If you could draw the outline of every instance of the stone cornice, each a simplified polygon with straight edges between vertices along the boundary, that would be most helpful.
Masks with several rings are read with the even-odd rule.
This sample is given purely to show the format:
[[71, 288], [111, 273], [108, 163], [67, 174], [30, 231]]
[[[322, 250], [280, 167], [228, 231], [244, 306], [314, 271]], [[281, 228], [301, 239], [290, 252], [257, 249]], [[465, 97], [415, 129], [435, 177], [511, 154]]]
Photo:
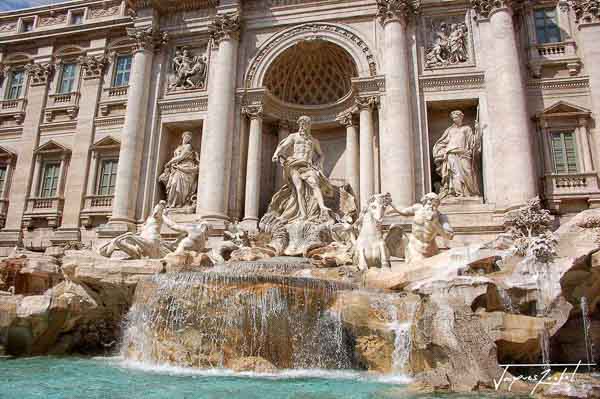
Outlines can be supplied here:
[[31, 82], [31, 86], [36, 86], [43, 85], [47, 84], [55, 69], [55, 65], [52, 63], [46, 62], [48, 63], [38, 63], [26, 64], [25, 69]]
[[146, 28], [127, 28], [127, 36], [134, 40], [134, 52], [143, 51], [155, 51], [162, 45], [167, 43], [169, 38], [167, 33], [158, 31], [151, 27]]
[[376, 0], [377, 8], [377, 17], [382, 24], [394, 21], [400, 21], [398, 22], [406, 23], [410, 17], [416, 10], [415, 4], [410, 0]]
[[182, 11], [187, 11], [206, 8], [213, 8], [218, 4], [218, 0], [128, 0], [127, 3], [128, 8], [134, 11], [146, 8], [152, 8], [157, 10], [161, 13], [166, 13]]
[[105, 68], [108, 63], [108, 59], [105, 55], [91, 56], [86, 55], [78, 57], [78, 61], [81, 66], [83, 74], [84, 79], [96, 79], [102, 77]]
[[579, 26], [587, 24], [596, 23], [600, 22], [600, 0], [569, 0], [569, 4], [573, 7], [575, 13], [576, 21]]
[[238, 38], [241, 24], [240, 14], [236, 12], [235, 12], [221, 14], [216, 16], [215, 19], [209, 27], [210, 35], [217, 44], [224, 41]]

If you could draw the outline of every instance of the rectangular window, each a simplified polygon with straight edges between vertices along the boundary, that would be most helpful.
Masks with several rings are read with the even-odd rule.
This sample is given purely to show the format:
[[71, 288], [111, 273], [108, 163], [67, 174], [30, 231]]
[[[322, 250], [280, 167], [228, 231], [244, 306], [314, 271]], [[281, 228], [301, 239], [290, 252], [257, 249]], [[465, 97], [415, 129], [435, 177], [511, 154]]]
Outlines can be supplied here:
[[60, 162], [46, 162], [43, 167], [42, 182], [40, 192], [40, 197], [45, 198], [51, 198], [57, 196], [58, 185], [60, 169]]
[[73, 91], [75, 83], [76, 69], [76, 63], [68, 63], [62, 65], [61, 73], [57, 92], [60, 94], [69, 93]]
[[106, 159], [101, 162], [100, 176], [97, 193], [99, 195], [113, 195], [115, 190], [116, 178], [117, 174], [118, 160], [116, 159]]
[[0, 165], [0, 195], [4, 197], [6, 193], [4, 192], [5, 190], [5, 185], [7, 177], [7, 165]]
[[30, 19], [28, 20], [22, 20], [21, 27], [21, 32], [28, 32], [33, 31], [34, 24], [34, 20]]
[[22, 70], [15, 70], [10, 73], [9, 78], [9, 82], [7, 88], [6, 95], [6, 99], [11, 100], [17, 99], [21, 97], [23, 90], [25, 78], [25, 72]]
[[551, 134], [551, 144], [555, 173], [563, 174], [568, 173], [578, 173], [577, 156], [575, 136], [573, 132], [555, 132]]
[[118, 56], [116, 61], [115, 70], [113, 81], [113, 86], [117, 87], [120, 86], [127, 86], [129, 82], [132, 60], [131, 55], [125, 55], [121, 56]]
[[537, 43], [540, 44], [561, 42], [560, 31], [558, 26], [556, 9], [552, 8], [548, 8], [546, 9], [539, 9], [534, 11]]
[[75, 13], [72, 13], [71, 18], [71, 24], [74, 25], [78, 25], [83, 23], [83, 12], [79, 12]]

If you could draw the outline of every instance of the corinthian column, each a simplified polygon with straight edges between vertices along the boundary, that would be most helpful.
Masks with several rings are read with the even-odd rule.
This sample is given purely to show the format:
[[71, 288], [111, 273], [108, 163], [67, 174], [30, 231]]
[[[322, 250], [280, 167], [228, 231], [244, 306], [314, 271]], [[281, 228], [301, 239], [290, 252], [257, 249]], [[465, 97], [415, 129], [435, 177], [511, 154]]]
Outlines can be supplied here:
[[358, 128], [352, 114], [351, 113], [347, 113], [338, 118], [339, 123], [346, 128], [346, 138], [345, 161], [345, 173], [347, 181], [354, 192], [357, 203], [360, 203], [359, 191], [360, 183], [360, 163], [359, 159], [360, 155], [359, 148], [359, 137]]
[[374, 137], [373, 114], [373, 110], [377, 102], [377, 97], [356, 97], [356, 104], [359, 110], [360, 120], [360, 200], [361, 207], [365, 204], [374, 192], [375, 185], [374, 182]]
[[198, 185], [198, 198], [197, 213], [206, 219], [227, 220], [229, 177], [227, 173], [230, 169], [232, 152], [231, 143], [231, 135], [233, 128], [233, 118], [235, 103], [235, 89], [238, 39], [240, 24], [240, 19], [237, 13], [217, 15], [211, 27], [212, 38], [218, 47], [218, 53], [212, 68], [211, 78], [213, 81], [210, 85], [211, 91], [208, 98], [208, 114], [205, 128], [203, 134]]
[[252, 230], [256, 230], [258, 226], [258, 216], [261, 185], [262, 137], [262, 122], [263, 124], [262, 106], [258, 105], [244, 107], [243, 112], [250, 118], [250, 125], [246, 177], [245, 202], [244, 226]]
[[526, 103], [526, 96], [513, 21], [513, 13], [510, 0], [472, 0], [471, 4], [478, 16], [480, 25], [485, 32], [482, 40], [483, 46], [488, 52], [485, 75], [487, 96], [492, 125], [493, 144], [494, 160], [494, 178], [496, 197], [492, 199], [498, 207], [505, 208], [521, 204], [536, 194], [537, 190], [534, 159], [531, 142], [532, 133]]
[[115, 187], [112, 215], [109, 221], [109, 228], [117, 233], [122, 230], [135, 230], [135, 207], [139, 186], [145, 125], [145, 117], [148, 110], [148, 102], [153, 55], [156, 48], [167, 40], [166, 35], [160, 33], [152, 28], [128, 28], [127, 33], [129, 37], [135, 40], [133, 61], [128, 90], [128, 98], [124, 124], [121, 135], [118, 170]]
[[[592, 136], [597, 135], [600, 130], [600, 71], [598, 67], [600, 64], [600, 0], [575, 0], [571, 2], [575, 12], [576, 21], [579, 31], [579, 43], [582, 49], [583, 61], [586, 71], [589, 76], [590, 95], [592, 102], [592, 115], [596, 123]], [[597, 155], [596, 160], [600, 159], [600, 143], [597, 143], [595, 151]], [[591, 168], [598, 171], [598, 168]]]
[[380, 131], [381, 187], [382, 192], [390, 192], [395, 203], [401, 206], [408, 206], [414, 203], [414, 192], [415, 186], [412, 125], [409, 89], [409, 66], [410, 58], [408, 48], [406, 25], [412, 11], [411, 0], [377, 0], [378, 11], [377, 15], [383, 27], [384, 33], [384, 48], [383, 55], [386, 86], [384, 111], [386, 120], [385, 124], [388, 128]]
[[[288, 137], [290, 133], [290, 125], [288, 121], [284, 120], [280, 120], [278, 127], [278, 143], [281, 143], [284, 139]], [[278, 163], [276, 163], [276, 169], [277, 167], [275, 183], [276, 185], [275, 189], [278, 190], [283, 186], [284, 182], [283, 167]]]

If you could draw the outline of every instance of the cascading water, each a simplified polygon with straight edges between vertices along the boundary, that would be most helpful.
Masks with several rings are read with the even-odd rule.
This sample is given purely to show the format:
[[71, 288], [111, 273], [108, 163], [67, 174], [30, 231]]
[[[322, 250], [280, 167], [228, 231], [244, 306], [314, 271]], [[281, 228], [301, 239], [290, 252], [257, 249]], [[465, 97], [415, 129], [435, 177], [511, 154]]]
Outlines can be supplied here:
[[594, 363], [594, 350], [592, 333], [591, 328], [591, 323], [589, 313], [589, 309], [588, 302], [586, 297], [582, 297], [580, 304], [582, 316], [584, 337], [586, 350], [586, 354], [588, 366], [588, 370], [591, 371], [591, 367], [590, 365]]
[[247, 357], [262, 357], [280, 368], [326, 368], [345, 369], [355, 367], [351, 342], [343, 327], [340, 311], [330, 308], [338, 291], [352, 289], [349, 285], [305, 278], [279, 276], [241, 275], [208, 272], [158, 275], [139, 284], [133, 306], [128, 316], [122, 349], [124, 357], [151, 363], [167, 363], [196, 367], [226, 367], [231, 360]]

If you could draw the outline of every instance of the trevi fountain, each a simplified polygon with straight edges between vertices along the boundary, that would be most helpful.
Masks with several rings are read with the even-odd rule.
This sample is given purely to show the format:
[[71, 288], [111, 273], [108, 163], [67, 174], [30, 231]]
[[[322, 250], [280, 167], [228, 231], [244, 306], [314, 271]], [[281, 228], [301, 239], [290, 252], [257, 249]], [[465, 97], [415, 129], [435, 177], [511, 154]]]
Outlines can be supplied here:
[[[0, 128], [27, 137], [38, 90], [56, 73], [58, 88], [69, 82], [70, 49], [47, 69], [37, 61], [55, 50], [38, 52], [26, 66], [29, 85], [27, 109], [3, 124], [4, 112], [20, 106], [19, 59], [2, 52], [14, 37], [54, 25], [123, 20], [128, 40], [101, 54], [108, 42], [92, 37], [87, 55], [78, 55], [82, 86], [51, 94], [38, 118], [42, 141], [31, 147], [33, 156], [11, 152], [0, 138], [0, 157], [18, 166], [2, 170], [2, 214], [0, 274], [0, 398], [357, 398], [600, 398], [600, 381], [596, 364], [600, 342], [600, 212], [591, 176], [595, 176], [587, 134], [591, 112], [563, 100], [528, 119], [513, 35], [513, 15], [535, 12], [518, 2], [473, 0], [470, 6], [452, 1], [450, 16], [428, 12], [437, 2], [418, 4], [401, 0], [353, 1], [75, 1], [51, 7], [0, 14], [0, 40], [6, 31], [7, 45], [0, 44], [0, 65], [5, 65], [5, 99], [0, 104]], [[235, 70], [239, 37], [259, 28], [266, 9], [283, 18], [295, 18], [300, 9], [337, 11], [333, 4], [356, 7], [356, 25], [371, 23], [385, 45], [383, 57], [343, 24], [302, 22], [267, 41], [258, 34], [244, 89], [236, 89]], [[407, 75], [423, 72], [424, 79], [442, 71], [476, 71], [482, 41], [495, 39], [498, 78], [485, 74], [487, 97], [472, 93], [482, 87], [478, 76], [459, 81], [449, 75], [436, 79], [471, 85], [455, 99], [450, 88], [423, 108], [413, 107], [404, 92], [415, 83]], [[532, 119], [551, 140], [538, 143], [544, 166], [565, 168], [542, 176], [554, 188], [538, 191], [530, 139], [521, 127]], [[537, 50], [530, 66], [535, 80], [564, 64], [570, 69], [560, 76], [576, 79], [582, 67], [577, 58], [545, 64]], [[554, 10], [573, 7], [579, 22], [587, 15], [598, 19], [597, 1], [560, 2]], [[199, 51], [202, 41], [177, 31], [182, 26], [192, 30], [208, 21], [206, 53]], [[73, 123], [82, 139], [69, 144], [57, 132]], [[104, 73], [130, 83], [100, 90]], [[413, 24], [422, 9], [428, 33], [422, 37]], [[428, 136], [418, 146], [408, 133], [414, 127]], [[566, 133], [562, 117], [575, 122], [577, 139]], [[426, 43], [413, 55], [407, 43], [418, 37]], [[292, 81], [292, 71], [308, 62], [313, 63]], [[87, 104], [93, 89], [101, 104]], [[405, 62], [404, 57], [419, 57], [419, 65]], [[345, 145], [335, 138], [343, 130]]]

